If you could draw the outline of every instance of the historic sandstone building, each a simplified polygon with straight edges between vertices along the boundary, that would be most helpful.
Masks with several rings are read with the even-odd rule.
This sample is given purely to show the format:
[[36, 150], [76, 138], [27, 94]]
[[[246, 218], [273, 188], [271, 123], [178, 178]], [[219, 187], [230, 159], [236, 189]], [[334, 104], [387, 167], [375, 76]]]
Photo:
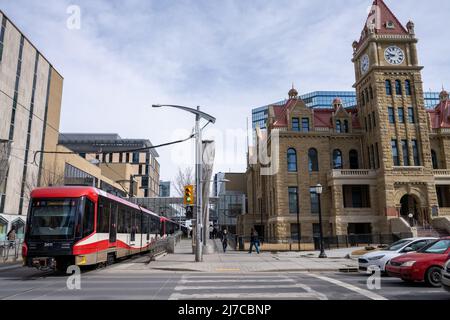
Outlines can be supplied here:
[[[248, 236], [251, 227], [256, 226], [265, 238], [277, 242], [299, 237], [310, 237], [319, 232], [319, 210], [317, 194], [309, 192], [312, 185], [322, 184], [321, 209], [325, 235], [421, 233], [430, 228], [443, 233], [450, 231], [450, 102], [448, 93], [443, 90], [440, 104], [433, 110], [425, 110], [421, 72], [423, 68], [419, 63], [414, 25], [411, 21], [404, 27], [382, 0], [376, 0], [359, 40], [353, 43], [353, 60], [356, 79], [355, 86], [359, 103], [355, 108], [345, 109], [337, 96], [331, 109], [309, 109], [299, 97], [297, 91], [293, 88], [285, 105], [270, 106], [266, 132], [259, 132], [259, 136], [267, 135], [268, 149], [277, 151], [279, 158], [278, 171], [271, 175], [261, 175], [264, 166], [259, 163], [249, 164], [247, 174], [248, 204], [249, 214], [239, 217], [238, 234]], [[279, 137], [279, 148], [271, 148], [277, 134]]]

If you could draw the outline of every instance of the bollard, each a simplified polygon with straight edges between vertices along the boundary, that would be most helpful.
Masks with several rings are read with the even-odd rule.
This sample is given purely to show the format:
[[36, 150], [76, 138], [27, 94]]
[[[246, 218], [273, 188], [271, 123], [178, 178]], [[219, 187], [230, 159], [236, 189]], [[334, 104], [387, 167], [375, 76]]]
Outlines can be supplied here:
[[169, 237], [168, 240], [168, 244], [167, 251], [168, 253], [172, 253], [172, 255], [175, 251], [176, 237]]

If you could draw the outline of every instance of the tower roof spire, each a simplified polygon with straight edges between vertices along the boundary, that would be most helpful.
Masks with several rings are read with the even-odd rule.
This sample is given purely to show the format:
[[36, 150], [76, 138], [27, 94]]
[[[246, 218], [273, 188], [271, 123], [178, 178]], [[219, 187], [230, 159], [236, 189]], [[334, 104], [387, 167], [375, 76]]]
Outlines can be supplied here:
[[370, 34], [391, 35], [406, 35], [410, 34], [410, 33], [389, 8], [383, 0], [374, 0], [367, 19], [362, 32], [361, 37], [357, 44], [358, 48]]

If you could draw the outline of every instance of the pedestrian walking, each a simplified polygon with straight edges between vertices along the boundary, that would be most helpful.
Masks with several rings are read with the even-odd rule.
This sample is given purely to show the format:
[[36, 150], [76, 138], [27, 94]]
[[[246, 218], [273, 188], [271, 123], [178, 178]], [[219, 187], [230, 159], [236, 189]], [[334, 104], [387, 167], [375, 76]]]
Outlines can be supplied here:
[[224, 229], [222, 233], [222, 244], [224, 253], [225, 253], [228, 245], [228, 233], [226, 229]]
[[12, 226], [11, 230], [7, 233], [7, 239], [9, 242], [9, 247], [11, 248], [15, 244], [16, 238], [16, 230], [15, 226]]
[[253, 253], [252, 252], [253, 246], [254, 246], [257, 253], [258, 254], [260, 253], [259, 246], [259, 242], [258, 235], [257, 231], [252, 228], [251, 230], [250, 237], [250, 245], [249, 254]]

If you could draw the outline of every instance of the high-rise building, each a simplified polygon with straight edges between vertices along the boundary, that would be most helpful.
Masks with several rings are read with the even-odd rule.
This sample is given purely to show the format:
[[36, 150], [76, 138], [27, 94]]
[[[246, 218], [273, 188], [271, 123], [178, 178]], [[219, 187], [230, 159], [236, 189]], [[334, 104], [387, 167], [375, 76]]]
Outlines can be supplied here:
[[64, 146], [77, 153], [82, 157], [90, 160], [96, 162], [101, 169], [103, 175], [118, 183], [125, 185], [133, 190], [133, 196], [142, 197], [159, 197], [159, 187], [160, 165], [156, 158], [159, 156], [155, 149], [151, 149], [152, 143], [147, 139], [123, 139], [117, 134], [104, 134], [62, 133], [59, 137], [59, 144]]
[[170, 197], [171, 189], [171, 182], [169, 181], [160, 181], [159, 186], [159, 197]]
[[60, 115], [63, 79], [53, 66], [31, 42], [1, 10], [0, 12], [0, 161], [3, 165], [0, 171], [0, 240], [5, 237], [6, 230], [13, 224], [20, 235], [22, 234], [28, 208], [30, 190], [40, 183], [41, 175], [47, 170], [51, 170], [45, 166], [47, 159], [44, 154], [34, 154], [36, 150], [50, 150], [50, 146], [56, 148]]
[[[280, 160], [272, 173], [261, 173], [268, 167], [260, 163], [249, 163], [247, 172], [248, 190], [248, 214], [238, 218], [238, 235], [248, 236], [251, 227], [257, 227], [267, 240], [277, 242], [316, 237], [320, 230], [319, 213], [323, 216], [322, 226], [326, 236], [345, 235], [423, 235], [431, 233], [435, 235], [450, 233], [450, 96], [444, 89], [439, 95], [439, 102], [432, 108], [426, 109], [425, 99], [435, 99], [424, 93], [415, 32], [414, 23], [410, 21], [404, 26], [382, 0], [375, 0], [359, 40], [353, 43], [353, 60], [356, 78], [355, 85], [357, 101], [355, 108], [345, 108], [342, 99], [336, 97], [329, 108], [315, 108], [308, 106], [295, 89], [291, 89], [284, 104], [273, 105], [268, 108], [266, 133], [268, 149], [272, 151], [272, 166], [276, 166], [275, 156]], [[323, 185], [321, 197], [310, 186]], [[272, 149], [272, 142], [278, 145]]]

